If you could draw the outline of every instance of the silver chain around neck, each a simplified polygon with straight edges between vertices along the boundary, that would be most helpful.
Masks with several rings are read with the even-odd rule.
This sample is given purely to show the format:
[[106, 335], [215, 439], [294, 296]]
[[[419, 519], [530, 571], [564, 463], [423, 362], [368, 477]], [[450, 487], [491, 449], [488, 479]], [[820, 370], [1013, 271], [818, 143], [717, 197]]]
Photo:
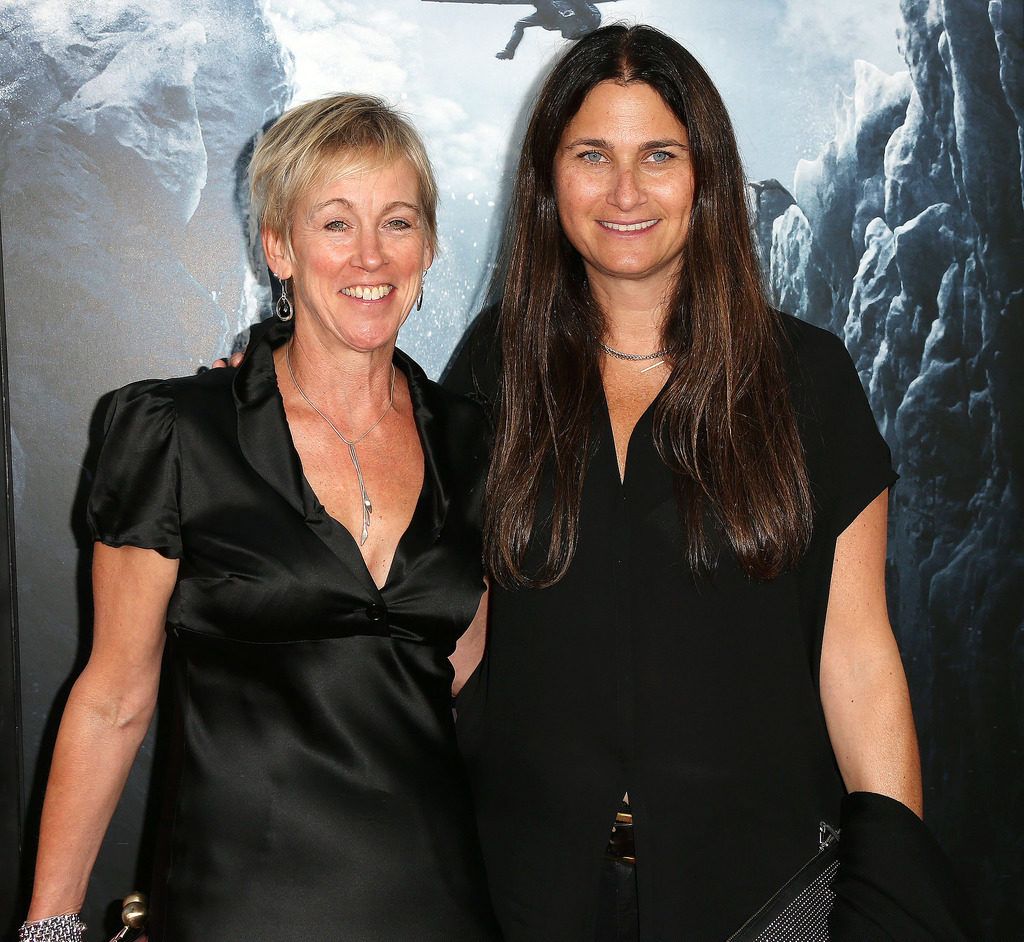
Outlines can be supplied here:
[[646, 366], [638, 371], [642, 374], [646, 373], [656, 368], [664, 363], [667, 350], [663, 350], [647, 354], [631, 354], [616, 350], [610, 347], [602, 342], [598, 341], [600, 348], [607, 354], [622, 361], [634, 362], [655, 361]]
[[376, 420], [360, 435], [354, 439], [347, 438], [337, 427], [328, 416], [315, 405], [299, 384], [295, 376], [290, 355], [291, 343], [285, 349], [286, 364], [291, 381], [302, 398], [321, 418], [347, 447], [359, 484], [362, 509], [362, 523], [360, 546], [366, 543], [372, 515], [372, 502], [366, 489], [363, 474], [355, 447], [364, 440], [381, 422], [393, 407], [396, 372], [395, 365], [391, 364], [390, 392], [388, 405]]
[[647, 354], [635, 354], [625, 353], [614, 349], [599, 341], [598, 344], [605, 353], [616, 358], [621, 360], [634, 362], [652, 360], [663, 358], [667, 354], [667, 350], [663, 350]]

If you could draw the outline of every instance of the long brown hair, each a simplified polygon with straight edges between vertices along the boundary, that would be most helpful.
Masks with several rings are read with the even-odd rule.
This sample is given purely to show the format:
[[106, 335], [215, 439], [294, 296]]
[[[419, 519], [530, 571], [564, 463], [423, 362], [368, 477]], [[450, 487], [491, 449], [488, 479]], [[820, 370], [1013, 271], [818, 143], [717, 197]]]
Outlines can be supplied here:
[[[604, 317], [589, 293], [582, 260], [559, 225], [554, 186], [554, 162], [561, 135], [591, 90], [602, 81], [643, 82], [656, 90], [687, 130], [697, 185], [679, 279], [662, 332], [672, 370], [655, 410], [655, 442], [662, 460], [674, 471], [690, 566], [699, 573], [715, 566], [715, 531], [721, 531], [744, 570], [753, 578], [773, 578], [797, 560], [809, 541], [812, 515], [810, 489], [785, 369], [781, 320], [766, 299], [750, 229], [744, 175], [729, 117], [718, 91], [695, 58], [671, 38], [651, 27], [613, 24], [579, 41], [558, 61], [542, 87], [528, 125], [517, 170], [501, 266], [504, 276], [499, 321], [502, 367], [493, 457], [488, 478], [484, 552], [492, 575], [503, 585], [546, 586], [558, 581], [568, 570], [577, 547], [582, 490], [592, 445], [590, 431], [593, 407], [602, 391], [596, 341], [604, 334]], [[544, 564], [527, 567], [525, 560], [532, 535], [551, 531]], [[553, 473], [553, 503], [538, 520], [542, 468]]]

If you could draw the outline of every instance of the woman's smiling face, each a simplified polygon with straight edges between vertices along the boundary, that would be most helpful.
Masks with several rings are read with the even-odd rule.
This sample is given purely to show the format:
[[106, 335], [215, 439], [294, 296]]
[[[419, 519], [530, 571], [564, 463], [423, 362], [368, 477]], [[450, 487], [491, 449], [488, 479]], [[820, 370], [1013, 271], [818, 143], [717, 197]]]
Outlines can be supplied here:
[[394, 342], [421, 289], [422, 276], [434, 257], [423, 225], [417, 177], [411, 162], [402, 159], [390, 164], [344, 173], [310, 190], [293, 211], [289, 246], [277, 235], [269, 234], [268, 258], [280, 278], [292, 278], [292, 297], [297, 318], [318, 322], [316, 327], [354, 351], [369, 352]]
[[653, 87], [639, 81], [624, 85], [611, 79], [594, 86], [562, 134], [554, 164], [555, 193], [561, 225], [570, 242], [582, 256], [590, 280], [623, 279], [646, 281], [660, 290], [670, 292], [677, 276], [690, 222], [695, 186], [687, 130]]

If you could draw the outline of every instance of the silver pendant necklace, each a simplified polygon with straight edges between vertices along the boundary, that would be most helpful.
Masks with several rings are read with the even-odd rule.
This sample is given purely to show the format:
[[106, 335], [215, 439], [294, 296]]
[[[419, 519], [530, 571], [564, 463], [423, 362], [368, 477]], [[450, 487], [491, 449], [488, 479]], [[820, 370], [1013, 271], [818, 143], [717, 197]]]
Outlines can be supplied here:
[[371, 521], [372, 503], [366, 488], [362, 471], [355, 447], [364, 440], [380, 423], [393, 407], [396, 372], [394, 364], [391, 364], [390, 395], [388, 404], [381, 414], [361, 435], [354, 439], [347, 438], [337, 427], [326, 414], [316, 406], [298, 383], [293, 370], [290, 354], [291, 345], [290, 342], [285, 351], [286, 364], [291, 381], [300, 395], [347, 447], [359, 483], [362, 509], [362, 527], [360, 541], [360, 547], [366, 542]]
[[653, 360], [657, 361], [639, 370], [641, 374], [645, 373], [655, 368], [663, 363], [667, 350], [663, 350], [647, 354], [632, 354], [622, 352], [608, 346], [602, 342], [598, 341], [598, 344], [605, 353], [622, 361], [639, 362]]

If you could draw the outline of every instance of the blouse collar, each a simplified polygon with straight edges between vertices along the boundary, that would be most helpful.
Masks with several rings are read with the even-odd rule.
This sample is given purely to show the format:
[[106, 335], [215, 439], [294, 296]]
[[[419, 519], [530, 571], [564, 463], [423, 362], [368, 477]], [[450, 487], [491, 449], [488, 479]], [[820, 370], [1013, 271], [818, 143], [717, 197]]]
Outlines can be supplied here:
[[[236, 407], [239, 445], [247, 462], [295, 511], [372, 592], [378, 593], [351, 534], [326, 512], [306, 480], [288, 427], [273, 357], [275, 349], [292, 337], [293, 325], [273, 319], [254, 326], [246, 358], [233, 379], [233, 395]], [[400, 580], [426, 549], [439, 537], [450, 502], [444, 485], [445, 441], [439, 420], [442, 407], [438, 390], [415, 361], [396, 348], [393, 361], [406, 377], [424, 456], [424, 484], [410, 524], [399, 542], [384, 589]]]

